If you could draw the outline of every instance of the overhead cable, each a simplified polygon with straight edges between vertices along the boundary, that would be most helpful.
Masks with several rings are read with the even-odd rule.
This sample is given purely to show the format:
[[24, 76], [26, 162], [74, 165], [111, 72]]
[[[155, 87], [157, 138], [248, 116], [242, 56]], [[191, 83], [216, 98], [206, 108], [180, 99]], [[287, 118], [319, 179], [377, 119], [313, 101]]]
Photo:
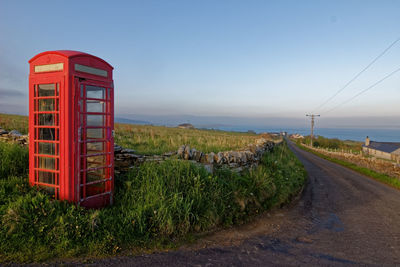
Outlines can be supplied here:
[[400, 37], [393, 42], [384, 50], [376, 57], [365, 67], [359, 72], [350, 80], [341, 88], [336, 92], [329, 98], [324, 102], [316, 108], [315, 108], [313, 112], [323, 107], [341, 92], [345, 89], [355, 80], [371, 66], [380, 58], [389, 50], [399, 41], [400, 41]]
[[353, 100], [359, 96], [373, 88], [396, 73], [400, 71], [400, 67], [389, 74], [379, 80], [370, 86], [361, 91], [352, 97], [338, 105], [329, 110], [325, 112], [322, 112], [325, 114], [330, 112], [345, 104], [346, 104]]

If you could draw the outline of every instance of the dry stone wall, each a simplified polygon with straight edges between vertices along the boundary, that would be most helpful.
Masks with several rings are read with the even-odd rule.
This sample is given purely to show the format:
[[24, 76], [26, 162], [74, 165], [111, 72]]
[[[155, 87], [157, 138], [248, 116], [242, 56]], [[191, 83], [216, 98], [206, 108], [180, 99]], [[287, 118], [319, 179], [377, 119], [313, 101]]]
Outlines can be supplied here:
[[27, 135], [23, 135], [19, 132], [15, 130], [13, 130], [9, 132], [5, 130], [0, 127], [0, 141], [11, 143], [16, 143], [26, 146], [29, 144], [29, 136]]
[[370, 169], [375, 171], [381, 173], [388, 175], [392, 177], [396, 177], [400, 179], [400, 164], [390, 161], [376, 158], [372, 157], [367, 157], [360, 153], [356, 154], [343, 151], [330, 151], [325, 149], [312, 147], [302, 144], [306, 147], [313, 150], [330, 157], [350, 162], [358, 166]]
[[214, 152], [206, 153], [202, 152], [190, 147], [189, 145], [183, 145], [176, 151], [153, 156], [143, 155], [136, 154], [134, 150], [123, 148], [117, 145], [115, 147], [115, 171], [118, 173], [126, 171], [147, 161], [161, 162], [172, 157], [183, 160], [187, 160], [203, 165], [210, 173], [216, 168], [221, 168], [226, 167], [239, 172], [245, 169], [248, 169], [257, 166], [264, 153], [271, 151], [273, 147], [282, 143], [282, 140], [277, 141], [273, 141], [262, 138], [260, 138], [253, 144], [249, 145], [243, 149], [238, 151], [227, 151], [215, 153]]
[[[261, 159], [264, 153], [271, 151], [273, 147], [282, 143], [282, 140], [271, 141], [270, 139], [260, 138], [255, 141], [255, 143], [237, 151], [224, 151], [216, 153], [213, 152], [207, 153], [202, 152], [190, 147], [189, 145], [182, 145], [177, 151], [165, 153], [161, 155], [145, 155], [137, 154], [134, 150], [121, 147], [117, 145], [114, 146], [115, 172], [118, 173], [125, 172], [134, 167], [144, 163], [145, 162], [161, 162], [170, 158], [174, 158], [182, 160], [187, 160], [205, 167], [209, 172], [213, 172], [214, 168], [221, 168], [225, 167], [233, 170], [239, 172], [245, 169], [256, 167]], [[0, 141], [12, 143], [17, 143], [23, 146], [28, 146], [29, 142], [29, 135], [23, 135], [15, 130], [9, 132], [1, 128], [0, 129]]]

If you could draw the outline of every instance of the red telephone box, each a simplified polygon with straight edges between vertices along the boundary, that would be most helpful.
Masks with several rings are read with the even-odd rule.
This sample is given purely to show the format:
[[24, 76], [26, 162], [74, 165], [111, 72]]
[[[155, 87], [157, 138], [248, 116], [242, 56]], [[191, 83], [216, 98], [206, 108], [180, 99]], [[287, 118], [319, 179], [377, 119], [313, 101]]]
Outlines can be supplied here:
[[114, 169], [114, 93], [112, 73], [113, 67], [102, 59], [82, 52], [64, 50], [60, 51], [49, 51], [38, 54], [30, 60], [29, 96], [29, 181], [31, 186], [37, 186], [47, 190], [55, 199], [71, 201], [85, 207], [94, 208], [103, 207], [112, 203], [113, 199]]

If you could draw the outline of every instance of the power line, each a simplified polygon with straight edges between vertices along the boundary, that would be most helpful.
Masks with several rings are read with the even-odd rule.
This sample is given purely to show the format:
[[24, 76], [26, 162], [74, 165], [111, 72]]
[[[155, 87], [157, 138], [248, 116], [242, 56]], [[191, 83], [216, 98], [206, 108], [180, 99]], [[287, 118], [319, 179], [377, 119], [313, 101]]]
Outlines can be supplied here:
[[325, 105], [335, 97], [346, 88], [355, 80], [372, 65], [380, 58], [390, 49], [399, 41], [400, 41], [400, 37], [393, 42], [367, 65], [367, 66], [358, 73], [341, 88], [329, 98], [324, 102], [316, 108], [315, 108], [313, 112], [319, 109]]
[[395, 70], [381, 79], [376, 82], [370, 86], [361, 91], [349, 99], [345, 101], [331, 109], [325, 112], [324, 113], [324, 114], [328, 113], [345, 104], [346, 104], [354, 99], [359, 96], [368, 91], [377, 85], [390, 77], [396, 73], [400, 71], [400, 68], [399, 68]]

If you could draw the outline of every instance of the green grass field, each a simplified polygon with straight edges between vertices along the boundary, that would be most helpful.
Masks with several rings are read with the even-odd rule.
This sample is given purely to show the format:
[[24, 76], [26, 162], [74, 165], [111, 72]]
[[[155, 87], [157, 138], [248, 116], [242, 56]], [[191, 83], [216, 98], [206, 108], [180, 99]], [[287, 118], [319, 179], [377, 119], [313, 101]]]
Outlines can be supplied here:
[[[175, 247], [194, 238], [195, 234], [247, 222], [256, 215], [266, 210], [289, 202], [303, 187], [306, 177], [304, 168], [285, 143], [278, 146], [270, 153], [266, 153], [256, 169], [239, 174], [226, 169], [218, 170], [211, 175], [202, 167], [197, 166], [188, 161], [171, 160], [161, 163], [148, 162], [123, 175], [115, 176], [115, 202], [112, 206], [99, 210], [87, 210], [66, 202], [52, 200], [48, 194], [28, 186], [28, 149], [14, 144], [0, 143], [0, 262], [36, 262], [57, 258], [80, 257], [94, 257], [116, 255], [121, 252], [128, 253]], [[182, 141], [205, 151], [232, 149], [243, 146], [255, 139], [256, 135], [222, 132], [173, 129], [163, 127], [118, 125], [117, 129], [128, 144], [144, 153], [152, 153], [168, 151], [180, 145]], [[147, 145], [134, 141], [137, 135], [150, 140], [154, 139], [154, 143]], [[161, 148], [156, 146], [167, 139], [172, 135], [174, 142]], [[8, 121], [10, 126], [18, 123]]]
[[[206, 153], [240, 149], [253, 142], [259, 135], [247, 133], [229, 132], [213, 130], [183, 129], [169, 127], [141, 125], [119, 124], [115, 125], [115, 143], [126, 148], [134, 149], [139, 154], [161, 154], [167, 152], [176, 151], [182, 145], [188, 145]], [[28, 133], [28, 117], [16, 115], [0, 114], [0, 127], [9, 130], [17, 130], [24, 134]]]
[[161, 154], [165, 152], [176, 151], [180, 146], [185, 144], [195, 148], [203, 152], [216, 152], [230, 150], [234, 150], [242, 148], [249, 144], [254, 142], [259, 136], [255, 134], [229, 132], [213, 130], [183, 129], [159, 126], [116, 124], [115, 129], [116, 133], [115, 140], [116, 143], [124, 147], [133, 149], [142, 154]]

